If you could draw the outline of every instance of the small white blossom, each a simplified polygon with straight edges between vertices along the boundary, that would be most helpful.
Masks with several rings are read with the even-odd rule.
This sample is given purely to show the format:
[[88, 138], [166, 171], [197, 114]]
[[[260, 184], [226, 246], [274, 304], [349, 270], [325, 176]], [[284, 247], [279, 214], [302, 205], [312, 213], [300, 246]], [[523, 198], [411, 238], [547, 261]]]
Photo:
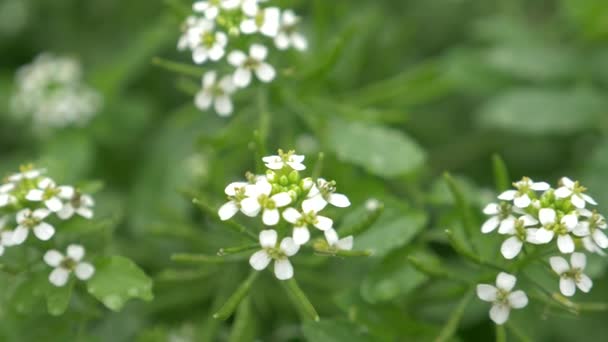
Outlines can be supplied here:
[[333, 222], [330, 218], [319, 215], [313, 211], [302, 213], [291, 207], [284, 210], [283, 217], [286, 221], [294, 225], [293, 234], [293, 239], [297, 244], [302, 245], [309, 241], [310, 237], [310, 233], [308, 229], [308, 225], [312, 225], [322, 231], [326, 231], [332, 228]]
[[37, 209], [33, 211], [27, 208], [17, 212], [16, 219], [18, 225], [13, 232], [11, 244], [16, 245], [20, 245], [27, 239], [30, 230], [33, 230], [35, 236], [42, 241], [47, 241], [55, 234], [55, 230], [53, 226], [43, 220], [52, 213], [46, 209]]
[[9, 231], [5, 231], [7, 220], [8, 222], [8, 216], [3, 216], [5, 217], [0, 217], [0, 256], [4, 254], [5, 248], [12, 245], [12, 233]]
[[279, 31], [274, 40], [276, 47], [281, 50], [285, 50], [293, 46], [296, 50], [302, 51], [306, 50], [308, 46], [308, 43], [305, 36], [295, 30], [296, 26], [299, 21], [299, 19], [292, 10], [284, 10], [281, 15], [280, 26]]
[[258, 8], [256, 12], [249, 18], [242, 21], [240, 25], [241, 32], [245, 34], [252, 34], [258, 32], [262, 33], [262, 34], [272, 38], [276, 37], [279, 31], [281, 15], [279, 7], [270, 7], [262, 9]]
[[195, 98], [196, 107], [202, 110], [208, 110], [213, 103], [216, 112], [221, 116], [229, 116], [233, 110], [233, 105], [230, 96], [235, 92], [236, 88], [232, 81], [232, 77], [228, 76], [224, 76], [218, 81], [216, 71], [210, 71], [205, 73], [202, 79], [202, 89], [197, 94]]
[[335, 248], [339, 250], [352, 250], [354, 241], [353, 235], [340, 239], [336, 231], [332, 227], [332, 229], [325, 230], [324, 234], [327, 242], [329, 246]]
[[87, 219], [91, 219], [94, 215], [93, 210], [95, 203], [93, 199], [90, 195], [83, 194], [76, 192], [74, 192], [71, 198], [70, 198], [64, 203], [62, 209], [56, 215], [61, 219], [66, 220], [70, 218], [75, 214]]
[[222, 205], [218, 211], [218, 214], [221, 220], [225, 221], [233, 217], [240, 209], [240, 201], [244, 198], [246, 191], [246, 187], [250, 186], [250, 184], [246, 182], [233, 182], [228, 185], [225, 189], [225, 194], [229, 197], [229, 201]]
[[44, 261], [54, 269], [49, 276], [49, 280], [54, 286], [61, 287], [67, 283], [70, 273], [73, 271], [78, 279], [85, 281], [91, 278], [95, 271], [94, 266], [87, 262], [83, 262], [82, 260], [85, 254], [83, 246], [72, 244], [67, 247], [66, 256], [65, 256], [56, 250], [48, 250], [44, 256]]
[[585, 274], [583, 272], [586, 266], [586, 256], [581, 253], [572, 253], [570, 260], [570, 266], [564, 258], [556, 256], [550, 258], [550, 263], [552, 268], [560, 277], [560, 292], [565, 296], [574, 296], [577, 286], [580, 290], [586, 293], [589, 292], [593, 284], [591, 279]]
[[194, 2], [193, 7], [194, 12], [203, 13], [207, 19], [211, 20], [215, 19], [218, 15], [222, 6], [222, 0], [210, 0], [206, 1], [198, 1]]
[[570, 198], [571, 203], [577, 208], [584, 208], [587, 202], [588, 203], [593, 205], [597, 205], [596, 201], [585, 193], [586, 189], [577, 182], [572, 181], [569, 177], [563, 177], [560, 181], [562, 186], [555, 191], [555, 196], [561, 199], [566, 198]]
[[279, 151], [279, 155], [274, 155], [263, 157], [262, 160], [267, 168], [274, 170], [279, 170], [285, 167], [289, 167], [294, 170], [300, 171], [307, 169], [303, 162], [306, 156], [293, 154], [291, 151], [287, 153], [282, 153], [282, 151]]
[[587, 218], [587, 220], [579, 222], [573, 231], [573, 234], [579, 237], [582, 237], [585, 248], [592, 252], [598, 252], [595, 248], [591, 247], [590, 243], [596, 245], [600, 250], [608, 248], [608, 238], [603, 231], [607, 228], [607, 225], [604, 216], [596, 212], [592, 212], [586, 209], [579, 209], [580, 216]]
[[259, 233], [259, 241], [262, 249], [251, 256], [249, 260], [250, 265], [256, 270], [260, 271], [266, 268], [273, 259], [274, 261], [274, 272], [276, 277], [280, 280], [286, 280], [292, 278], [294, 273], [293, 267], [288, 258], [296, 254], [299, 249], [299, 245], [294, 242], [292, 238], [286, 236], [277, 247], [277, 243], [278, 238], [276, 230], [265, 230]]
[[485, 234], [489, 233], [493, 231], [499, 227], [499, 234], [506, 234], [514, 228], [516, 220], [516, 218], [513, 214], [513, 208], [509, 205], [503, 201], [503, 204], [491, 203], [486, 206], [483, 210], [483, 213], [492, 217], [485, 221], [481, 228], [481, 232]]
[[252, 44], [249, 50], [249, 57], [241, 51], [232, 51], [228, 56], [228, 62], [236, 68], [233, 78], [234, 84], [241, 88], [246, 87], [250, 84], [253, 71], [261, 82], [270, 82], [276, 77], [276, 70], [269, 64], [265, 62], [268, 51], [265, 46], [258, 44]]
[[62, 200], [71, 199], [74, 195], [74, 188], [70, 186], [57, 186], [55, 182], [49, 178], [44, 178], [37, 183], [38, 189], [31, 189], [26, 195], [27, 200], [35, 202], [43, 202], [47, 208], [53, 212], [57, 212], [61, 210], [63, 206]]
[[567, 254], [572, 253], [575, 248], [574, 241], [570, 234], [578, 224], [578, 217], [574, 214], [569, 214], [565, 215], [558, 221], [556, 210], [549, 208], [542, 208], [539, 212], [539, 219], [542, 225], [542, 227], [536, 231], [536, 241], [540, 244], [549, 243], [557, 233], [558, 237], [557, 242], [558, 247], [561, 252]]
[[502, 200], [509, 201], [513, 201], [516, 207], [522, 208], [526, 208], [533, 202], [529, 195], [530, 191], [545, 191], [549, 189], [550, 185], [545, 182], [534, 182], [529, 178], [525, 177], [520, 181], [516, 182], [513, 184], [517, 190], [508, 190], [499, 195], [498, 198]]
[[271, 196], [270, 195], [272, 191], [272, 185], [265, 180], [259, 180], [255, 185], [247, 187], [246, 197], [241, 202], [241, 211], [246, 215], [252, 217], [256, 216], [263, 210], [262, 220], [265, 225], [271, 226], [275, 225], [279, 222], [280, 218], [279, 208], [289, 205], [292, 200], [291, 196], [286, 192], [277, 193]]
[[329, 203], [336, 207], [343, 208], [350, 206], [350, 202], [346, 195], [335, 193], [335, 182], [329, 182], [322, 178], [319, 178], [316, 185], [313, 185], [306, 198], [302, 203], [302, 207], [305, 212], [318, 212], [324, 209], [327, 204]]
[[192, 49], [195, 47], [194, 40], [194, 36], [191, 34], [190, 29], [198, 25], [202, 21], [207, 21], [204, 19], [198, 18], [195, 16], [188, 16], [182, 25], [182, 33], [178, 41], [177, 47], [180, 52], [187, 49]]
[[0, 208], [7, 206], [7, 205], [15, 203], [17, 199], [16, 198], [11, 192], [15, 189], [15, 184], [11, 183], [5, 183], [7, 184], [0, 185]]
[[189, 43], [192, 50], [192, 55], [193, 61], [197, 64], [201, 64], [207, 61], [207, 60], [216, 61], [220, 60], [225, 54], [225, 48], [228, 42], [228, 38], [225, 33], [218, 31], [214, 31], [215, 25], [211, 22], [203, 20], [199, 20], [199, 22], [188, 30], [189, 39]]
[[16, 173], [9, 176], [7, 178], [10, 182], [17, 183], [25, 179], [32, 180], [30, 179], [35, 179], [39, 177], [47, 171], [44, 169], [24, 169], [22, 172]]
[[511, 237], [505, 240], [501, 246], [501, 254], [507, 259], [514, 259], [520, 252], [524, 243], [525, 242], [534, 243], [538, 243], [536, 236], [537, 236], [538, 229], [534, 228], [525, 228], [538, 224], [538, 221], [533, 217], [529, 215], [524, 215], [516, 220], [516, 221], [510, 229], [505, 231], [503, 234], [513, 235]]
[[512, 291], [517, 280], [515, 276], [502, 272], [498, 274], [496, 281], [496, 287], [488, 284], [477, 284], [477, 294], [480, 299], [484, 301], [493, 303], [493, 304], [490, 310], [490, 317], [496, 324], [501, 325], [505, 323], [508, 320], [511, 308], [516, 309], [524, 308], [528, 303], [528, 299], [525, 293], [522, 290]]

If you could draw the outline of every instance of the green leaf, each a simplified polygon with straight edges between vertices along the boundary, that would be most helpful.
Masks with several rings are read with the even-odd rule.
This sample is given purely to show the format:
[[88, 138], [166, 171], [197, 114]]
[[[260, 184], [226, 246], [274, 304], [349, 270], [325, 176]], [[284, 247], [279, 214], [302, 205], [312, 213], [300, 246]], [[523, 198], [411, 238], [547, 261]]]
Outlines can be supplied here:
[[328, 138], [328, 147], [333, 149], [339, 159], [362, 167], [371, 173], [386, 178], [390, 178], [409, 173], [422, 167], [426, 159], [426, 154], [418, 144], [403, 132], [385, 127], [355, 122], [347, 122], [337, 119], [330, 121], [327, 134]]
[[570, 134], [593, 128], [597, 125], [598, 121], [604, 114], [606, 103], [605, 97], [594, 90], [589, 88], [555, 90], [535, 88], [520, 88], [499, 95], [493, 98], [482, 107], [478, 115], [478, 121], [483, 127], [502, 130], [518, 134], [532, 135], [553, 134]]
[[153, 300], [152, 287], [152, 281], [134, 262], [127, 258], [120, 256], [113, 256], [111, 257], [105, 257], [95, 263], [96, 271], [94, 277], [87, 282], [88, 292], [103, 303], [107, 307], [114, 311], [120, 311], [127, 301], [132, 298], [139, 298], [146, 301]]
[[357, 325], [343, 320], [324, 320], [320, 322], [309, 321], [303, 324], [302, 331], [305, 337], [308, 341], [321, 342], [328, 342], [343, 341], [356, 342], [371, 341], [371, 339], [358, 329]]
[[469, 291], [461, 301], [451, 315], [448, 321], [445, 325], [440, 334], [435, 341], [438, 342], [442, 342], [449, 341], [455, 334], [458, 329], [458, 326], [464, 314], [465, 309], [471, 300], [473, 296], [474, 291]]
[[49, 285], [48, 289], [46, 294], [47, 306], [48, 311], [51, 315], [58, 316], [64, 313], [68, 307], [70, 302], [72, 292], [74, 285], [74, 279], [70, 279], [70, 280], [65, 286], [59, 287]]

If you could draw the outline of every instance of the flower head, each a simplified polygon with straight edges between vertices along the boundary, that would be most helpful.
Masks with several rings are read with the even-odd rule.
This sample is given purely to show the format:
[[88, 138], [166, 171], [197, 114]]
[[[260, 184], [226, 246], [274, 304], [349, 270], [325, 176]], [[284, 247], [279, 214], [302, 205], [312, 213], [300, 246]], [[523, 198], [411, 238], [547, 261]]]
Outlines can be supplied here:
[[354, 242], [354, 239], [352, 235], [348, 236], [344, 238], [340, 239], [335, 229], [331, 228], [324, 231], [325, 238], [329, 246], [337, 250], [352, 250]]
[[488, 284], [481, 284], [477, 285], [477, 294], [480, 299], [484, 301], [493, 303], [493, 304], [490, 310], [490, 317], [496, 324], [501, 325], [505, 323], [508, 320], [511, 308], [518, 309], [525, 307], [528, 303], [528, 299], [526, 295], [522, 290], [512, 291], [518, 278], [512, 275], [502, 272], [498, 274], [496, 281], [496, 287]]
[[57, 212], [61, 210], [63, 206], [62, 200], [71, 199], [74, 195], [75, 191], [73, 187], [69, 186], [57, 186], [53, 180], [49, 178], [44, 178], [38, 182], [36, 189], [32, 189], [27, 193], [26, 198], [27, 200], [37, 202], [43, 202], [48, 209], [54, 212]]
[[62, 209], [58, 213], [57, 211], [57, 216], [61, 219], [66, 220], [70, 218], [75, 214], [87, 219], [93, 218], [93, 208], [95, 204], [94, 199], [89, 195], [74, 191], [71, 197], [70, 196], [63, 205]]
[[515, 207], [514, 209], [508, 202], [503, 202], [499, 204], [495, 203], [490, 203], [483, 209], [483, 213], [492, 217], [485, 221], [481, 228], [481, 232], [485, 234], [489, 233], [493, 231], [499, 226], [499, 233], [505, 234], [509, 231], [513, 230], [517, 218], [513, 215]]
[[286, 192], [280, 192], [272, 195], [272, 185], [264, 179], [260, 180], [254, 185], [247, 187], [246, 192], [246, 197], [240, 203], [242, 212], [247, 216], [254, 217], [258, 215], [260, 211], [263, 211], [262, 219], [264, 224], [270, 226], [276, 225], [279, 221], [280, 217], [279, 208], [289, 205], [292, 201], [291, 196]]
[[301, 171], [306, 169], [306, 167], [303, 163], [305, 156], [301, 155], [297, 155], [294, 151], [283, 152], [283, 150], [278, 150], [279, 155], [274, 155], [263, 157], [262, 159], [266, 167], [273, 170], [279, 170], [287, 167], [297, 171]]
[[529, 215], [524, 215], [517, 219], [511, 228], [503, 232], [503, 234], [513, 235], [505, 240], [501, 246], [501, 254], [507, 259], [514, 259], [520, 252], [524, 243], [526, 242], [533, 243], [537, 243], [536, 237], [538, 229], [534, 228], [526, 228], [538, 224], [538, 221], [533, 217]]
[[324, 209], [327, 204], [329, 203], [336, 207], [344, 208], [350, 206], [350, 202], [347, 196], [336, 192], [336, 183], [333, 181], [327, 181], [320, 177], [317, 181], [316, 185], [313, 185], [307, 196], [308, 198], [303, 201], [302, 208], [305, 212], [318, 212]]
[[284, 210], [283, 214], [283, 218], [290, 223], [294, 225], [293, 234], [293, 239], [297, 244], [302, 245], [309, 241], [310, 237], [310, 233], [307, 226], [311, 225], [322, 231], [326, 231], [332, 228], [333, 222], [330, 218], [316, 214], [317, 212], [312, 211], [301, 213], [294, 208], [291, 207]]
[[[242, 33], [247, 34], [252, 34], [258, 32], [269, 37], [276, 37], [279, 31], [281, 15], [279, 8], [276, 7], [262, 8], [250, 6], [245, 13], [251, 18], [247, 18], [241, 22], [240, 27]], [[245, 0], [246, 3], [248, 1], [255, 2], [254, 0]]]
[[49, 281], [54, 285], [58, 287], [64, 286], [68, 281], [70, 273], [74, 272], [77, 278], [84, 281], [90, 279], [93, 275], [95, 271], [94, 267], [90, 263], [81, 261], [86, 253], [84, 249], [81, 245], [72, 244], [67, 247], [66, 255], [65, 256], [56, 250], [48, 250], [44, 256], [44, 261], [54, 269], [49, 276]]
[[241, 208], [240, 202], [246, 198], [246, 189], [250, 184], [246, 182], [234, 182], [225, 187], [225, 193], [228, 197], [229, 201], [220, 207], [218, 214], [221, 220], [224, 221], [229, 219], [233, 217]]
[[581, 209], [585, 207], [586, 203], [597, 205], [594, 199], [585, 193], [587, 189], [584, 187], [577, 181], [576, 182], [567, 177], [563, 177], [560, 181], [561, 186], [555, 192], [555, 197], [562, 199], [569, 198], [571, 203], [577, 208]]
[[574, 296], [577, 286], [580, 290], [586, 293], [589, 292], [593, 284], [591, 279], [587, 275], [583, 273], [586, 265], [586, 256], [581, 253], [572, 253], [570, 260], [570, 264], [563, 258], [558, 256], [549, 258], [551, 267], [560, 277], [560, 292], [565, 296]]
[[291, 47], [293, 47], [298, 50], [302, 51], [307, 49], [308, 43], [305, 36], [295, 30], [299, 20], [299, 19], [292, 10], [284, 10], [281, 15], [279, 31], [274, 40], [276, 47], [281, 50], [285, 50]]
[[570, 233], [573, 231], [578, 224], [578, 218], [576, 214], [572, 213], [564, 215], [560, 214], [561, 219], [553, 208], [542, 208], [539, 212], [539, 219], [542, 225], [542, 227], [536, 232], [536, 239], [538, 243], [542, 244], [550, 242], [556, 234], [558, 236], [557, 241], [559, 250], [563, 253], [572, 253], [575, 248], [574, 241]]
[[246, 87], [251, 83], [252, 73], [253, 71], [258, 79], [263, 82], [270, 82], [276, 77], [276, 70], [269, 64], [265, 62], [268, 51], [265, 46], [258, 44], [252, 44], [249, 50], [249, 55], [247, 55], [241, 51], [237, 50], [231, 52], [228, 56], [228, 62], [236, 68], [233, 78], [234, 84], [241, 88]]
[[15, 203], [17, 201], [16, 197], [12, 194], [12, 192], [15, 188], [15, 184], [11, 183], [8, 183], [0, 185], [0, 208], [7, 206], [7, 205]]
[[46, 209], [40, 209], [32, 210], [27, 208], [17, 212], [16, 220], [18, 225], [12, 233], [11, 245], [20, 245], [27, 239], [30, 230], [33, 230], [35, 236], [42, 241], [47, 241], [55, 234], [55, 230], [53, 226], [43, 220], [50, 215], [50, 211]]
[[294, 242], [292, 238], [288, 237], [284, 238], [278, 246], [277, 245], [278, 236], [276, 230], [265, 230], [259, 233], [259, 241], [262, 249], [251, 256], [249, 260], [250, 265], [256, 270], [260, 271], [266, 268], [273, 259], [274, 261], [274, 272], [276, 277], [280, 280], [286, 280], [292, 278], [294, 273], [293, 267], [288, 258], [296, 254], [299, 249], [299, 245]]
[[212, 21], [200, 20], [193, 26], [188, 29], [189, 45], [192, 52], [193, 61], [197, 64], [201, 64], [207, 61], [207, 60], [216, 61], [220, 60], [225, 54], [225, 48], [228, 42], [228, 38], [225, 33], [218, 31], [214, 31], [215, 27]]
[[517, 190], [508, 190], [499, 195], [498, 198], [502, 200], [508, 201], [512, 201], [517, 207], [521, 208], [525, 208], [529, 206], [532, 202], [531, 196], [534, 197], [534, 191], [545, 191], [549, 189], [550, 185], [545, 182], [534, 182], [529, 178], [525, 177], [520, 181], [513, 183], [513, 185]]
[[195, 103], [198, 108], [202, 110], [207, 110], [213, 105], [216, 112], [221, 116], [227, 116], [231, 114], [233, 110], [233, 105], [230, 96], [235, 92], [236, 88], [234, 85], [230, 76], [225, 76], [218, 80], [217, 75], [215, 71], [209, 71], [203, 75], [202, 82], [202, 89], [197, 94], [195, 98]]

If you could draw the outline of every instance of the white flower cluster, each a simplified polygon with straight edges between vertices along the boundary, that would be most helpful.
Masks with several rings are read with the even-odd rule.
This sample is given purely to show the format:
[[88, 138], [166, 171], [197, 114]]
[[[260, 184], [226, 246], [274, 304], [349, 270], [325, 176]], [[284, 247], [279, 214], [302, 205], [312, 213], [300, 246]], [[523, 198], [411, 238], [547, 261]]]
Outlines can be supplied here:
[[16, 91], [11, 101], [11, 111], [16, 117], [31, 120], [33, 126], [37, 129], [59, 128], [73, 125], [82, 126], [89, 122], [99, 109], [101, 102], [101, 96], [83, 83], [81, 65], [74, 58], [60, 57], [45, 53], [38, 56], [31, 64], [21, 67], [18, 71], [16, 77]]
[[323, 232], [328, 249], [335, 251], [342, 250], [352, 250], [354, 237], [350, 236], [340, 239], [333, 225], [333, 220], [319, 214], [329, 204], [342, 208], [350, 206], [350, 202], [345, 195], [336, 193], [335, 182], [322, 179], [302, 178], [299, 172], [306, 169], [303, 156], [297, 155], [292, 151], [286, 153], [279, 149], [279, 154], [262, 158], [268, 170], [265, 175], [248, 175], [248, 181], [231, 183], [226, 187], [225, 192], [229, 200], [219, 210], [219, 215], [222, 220], [228, 220], [240, 211], [246, 216], [255, 217], [261, 213], [263, 225], [278, 228], [263, 230], [259, 235], [259, 241], [262, 249], [250, 257], [250, 265], [257, 270], [264, 270], [273, 259], [276, 278], [283, 280], [293, 278], [293, 268], [288, 258], [296, 254], [301, 246], [309, 242], [311, 237], [309, 227], [313, 227]]
[[[76, 215], [89, 219], [93, 217], [94, 200], [91, 196], [81, 193], [73, 187], [65, 185], [59, 186], [50, 178], [45, 176], [45, 170], [29, 167], [21, 167], [21, 172], [8, 176], [0, 186], [0, 255], [4, 254], [5, 248], [21, 245], [25, 243], [31, 232], [38, 240], [47, 241], [55, 236], [56, 231], [53, 221], [57, 219], [66, 221]], [[45, 254], [44, 261], [55, 269], [49, 277], [50, 282], [58, 287], [66, 284], [70, 272], [74, 271], [78, 279], [87, 280], [93, 275], [94, 269], [92, 265], [82, 261], [84, 254], [84, 247], [77, 245], [69, 245], [67, 252], [67, 256], [63, 257], [58, 251], [50, 250]]]
[[[604, 255], [603, 249], [608, 248], [608, 239], [603, 231], [608, 227], [604, 217], [595, 210], [588, 209], [587, 205], [597, 205], [593, 198], [586, 194], [587, 189], [578, 182], [565, 177], [561, 179], [556, 189], [544, 182], [535, 182], [526, 176], [522, 180], [513, 184], [515, 189], [507, 190], [498, 196], [500, 202], [488, 204], [483, 211], [489, 218], [481, 227], [482, 233], [490, 233], [498, 229], [498, 233], [509, 236], [501, 246], [501, 254], [508, 260], [514, 259], [522, 251], [524, 244], [547, 245], [556, 239], [557, 249], [563, 254], [571, 254], [570, 265], [563, 257], [555, 256], [550, 258], [551, 267], [560, 278], [560, 292], [567, 297], [574, 295], [576, 286], [583, 292], [588, 292], [592, 286], [592, 280], [583, 273], [586, 263], [586, 255], [575, 251], [579, 247], [590, 253]], [[491, 313], [491, 318], [498, 324], [503, 324], [509, 313]], [[488, 300], [489, 296], [481, 294], [478, 287], [478, 294], [481, 299]]]
[[[198, 14], [188, 17], [182, 27], [182, 34], [178, 42], [178, 50], [191, 50], [193, 62], [199, 64], [221, 61], [225, 57], [232, 71], [220, 77], [216, 71], [208, 71], [202, 78], [202, 88], [195, 98], [195, 105], [202, 110], [208, 110], [212, 105], [219, 116], [229, 116], [233, 110], [231, 96], [237, 89], [246, 87], [251, 83], [253, 74], [260, 82], [270, 83], [276, 76], [275, 68], [267, 62], [268, 50], [262, 39], [272, 39], [277, 49], [284, 50], [292, 47], [301, 51], [307, 48], [307, 39], [295, 29], [300, 20], [291, 9], [282, 11], [277, 7], [265, 7], [261, 5], [266, 0], [204, 0], [193, 3], [193, 10]], [[247, 52], [230, 48], [230, 39], [242, 35], [253, 38]]]

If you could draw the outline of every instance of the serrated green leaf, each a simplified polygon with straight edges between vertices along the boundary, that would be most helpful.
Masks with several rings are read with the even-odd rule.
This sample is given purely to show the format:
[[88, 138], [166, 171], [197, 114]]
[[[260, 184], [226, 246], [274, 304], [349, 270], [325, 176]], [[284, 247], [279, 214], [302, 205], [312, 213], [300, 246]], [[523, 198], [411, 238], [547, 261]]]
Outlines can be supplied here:
[[87, 288], [89, 293], [102, 302], [105, 306], [114, 311], [120, 311], [127, 301], [132, 298], [139, 298], [146, 301], [153, 300], [152, 285], [152, 281], [134, 262], [127, 258], [120, 256], [113, 256], [111, 257], [105, 257], [95, 263], [96, 270], [94, 277], [87, 282]]

